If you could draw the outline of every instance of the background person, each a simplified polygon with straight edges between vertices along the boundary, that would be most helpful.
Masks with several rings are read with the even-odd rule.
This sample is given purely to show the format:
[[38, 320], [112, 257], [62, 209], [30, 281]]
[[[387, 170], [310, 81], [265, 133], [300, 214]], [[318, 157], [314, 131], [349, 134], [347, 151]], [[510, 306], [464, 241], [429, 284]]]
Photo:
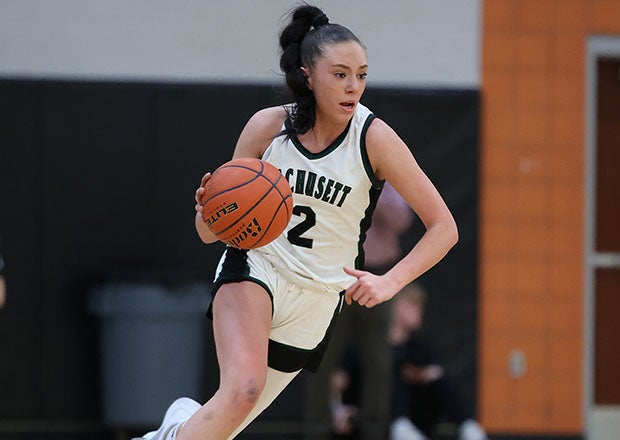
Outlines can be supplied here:
[[[325, 395], [331, 395], [333, 387], [331, 383], [335, 378], [331, 376], [332, 371], [337, 368], [341, 359], [349, 357], [345, 350], [353, 343], [359, 348], [360, 367], [359, 378], [361, 385], [355, 409], [356, 427], [360, 439], [369, 440], [384, 440], [387, 432], [389, 421], [392, 351], [386, 343], [388, 326], [390, 319], [391, 302], [385, 302], [370, 309], [362, 307], [355, 303], [344, 307], [335, 326], [335, 330], [323, 363], [320, 370], [307, 379], [306, 417], [309, 426], [315, 425], [318, 420], [330, 427], [333, 404], [328, 404]], [[386, 182], [372, 217], [372, 224], [367, 233], [364, 245], [366, 270], [375, 274], [385, 274], [403, 255], [400, 239], [413, 223], [415, 215], [407, 203], [390, 184]], [[310, 432], [306, 437], [310, 440], [329, 438], [331, 434]], [[343, 412], [341, 420], [343, 424], [347, 418]], [[345, 411], [350, 407], [340, 407]]]
[[[486, 440], [486, 432], [473, 418], [461, 401], [458, 391], [437, 359], [431, 344], [417, 335], [423, 324], [426, 295], [419, 283], [413, 283], [402, 290], [394, 300], [387, 344], [393, 352], [393, 366], [391, 378], [391, 394], [392, 398], [391, 411], [393, 420], [390, 429], [389, 440], [426, 440], [432, 438], [439, 423], [443, 421], [454, 423], [458, 428], [459, 440]], [[332, 372], [330, 386], [330, 398], [332, 413], [333, 440], [361, 440], [359, 405], [363, 384], [361, 377], [364, 367], [357, 344], [349, 344], [346, 349], [339, 368]]]

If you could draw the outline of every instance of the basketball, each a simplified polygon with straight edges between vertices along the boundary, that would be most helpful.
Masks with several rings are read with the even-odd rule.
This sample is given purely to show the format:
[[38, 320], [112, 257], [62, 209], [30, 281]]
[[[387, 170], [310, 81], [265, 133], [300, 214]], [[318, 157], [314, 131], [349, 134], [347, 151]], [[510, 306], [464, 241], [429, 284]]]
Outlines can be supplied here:
[[238, 158], [225, 163], [216, 169], [206, 183], [202, 199], [203, 208], [202, 216], [208, 227], [221, 241], [230, 246], [241, 249], [251, 249], [263, 246], [274, 240], [283, 232], [291, 217], [293, 204], [291, 189], [288, 182], [278, 169], [268, 162], [254, 158]]

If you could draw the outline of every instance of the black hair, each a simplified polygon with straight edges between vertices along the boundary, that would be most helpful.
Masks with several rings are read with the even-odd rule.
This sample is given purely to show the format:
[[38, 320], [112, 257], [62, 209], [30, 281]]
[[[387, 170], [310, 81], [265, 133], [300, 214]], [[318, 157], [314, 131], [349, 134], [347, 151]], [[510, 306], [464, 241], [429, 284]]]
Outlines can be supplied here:
[[280, 59], [280, 67], [285, 76], [287, 86], [292, 94], [296, 104], [288, 110], [289, 120], [282, 133], [288, 138], [308, 132], [315, 125], [315, 111], [316, 103], [313, 92], [309, 89], [306, 78], [300, 67], [312, 68], [326, 45], [354, 41], [363, 46], [360, 40], [347, 28], [338, 24], [330, 23], [323, 11], [317, 7], [309, 5], [302, 5], [293, 10], [290, 23], [282, 31], [279, 38], [279, 44], [282, 51]]

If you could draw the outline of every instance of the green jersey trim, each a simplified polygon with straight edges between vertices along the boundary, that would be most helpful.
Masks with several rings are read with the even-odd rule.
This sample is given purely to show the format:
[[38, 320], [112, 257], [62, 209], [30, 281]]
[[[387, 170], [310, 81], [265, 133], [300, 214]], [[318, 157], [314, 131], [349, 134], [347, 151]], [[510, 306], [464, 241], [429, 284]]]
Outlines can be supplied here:
[[[291, 140], [295, 146], [297, 150], [301, 153], [307, 158], [311, 160], [321, 158], [326, 156], [336, 149], [344, 140], [346, 137], [351, 125], [352, 117], [345, 129], [327, 148], [322, 151], [318, 153], [313, 153], [306, 149], [304, 145], [300, 141], [297, 136], [292, 137]], [[286, 122], [288, 124], [288, 118]]]

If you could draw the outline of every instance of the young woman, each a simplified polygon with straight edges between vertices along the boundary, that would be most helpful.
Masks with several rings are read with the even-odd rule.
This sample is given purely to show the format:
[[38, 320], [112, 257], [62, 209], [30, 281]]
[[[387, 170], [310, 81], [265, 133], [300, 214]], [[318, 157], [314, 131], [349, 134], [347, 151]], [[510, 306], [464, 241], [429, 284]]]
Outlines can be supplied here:
[[[227, 247], [217, 270], [210, 310], [220, 372], [220, 384], [215, 394], [202, 406], [186, 398], [180, 399], [171, 405], [159, 430], [143, 437], [156, 440], [225, 439], [233, 438], [270, 404], [303, 368], [316, 369], [329, 338], [330, 328], [344, 301], [371, 307], [390, 299], [406, 285], [437, 263], [457, 241], [457, 229], [453, 218], [438, 192], [417, 164], [408, 147], [391, 128], [360, 103], [366, 84], [368, 66], [365, 48], [354, 34], [343, 26], [331, 23], [319, 8], [305, 5], [293, 10], [291, 21], [280, 34], [281, 57], [280, 64], [295, 102], [288, 106], [263, 109], [251, 117], [238, 139], [233, 156], [261, 158], [281, 169], [293, 189], [294, 215], [284, 234], [266, 246], [248, 252]], [[372, 213], [384, 181], [388, 181], [403, 197], [427, 227], [426, 233], [407, 255], [385, 274], [377, 275], [363, 270], [364, 257], [362, 246]], [[200, 199], [210, 175], [206, 173], [196, 194], [196, 228], [202, 241], [209, 243], [217, 241], [202, 219]]]

